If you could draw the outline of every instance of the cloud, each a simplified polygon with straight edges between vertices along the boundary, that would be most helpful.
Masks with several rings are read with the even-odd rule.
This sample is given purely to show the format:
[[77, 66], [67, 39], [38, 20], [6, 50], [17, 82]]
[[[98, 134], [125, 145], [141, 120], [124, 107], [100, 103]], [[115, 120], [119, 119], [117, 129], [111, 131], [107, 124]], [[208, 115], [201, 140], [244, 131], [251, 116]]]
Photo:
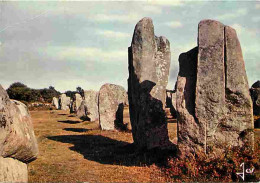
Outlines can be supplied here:
[[129, 23], [133, 23], [137, 22], [141, 17], [142, 19], [142, 15], [136, 14], [138, 13], [132, 14], [134, 13], [130, 14], [132, 13], [128, 14], [98, 14], [94, 15], [88, 19], [92, 21], [103, 22], [103, 23], [106, 22], [114, 22]]
[[163, 24], [174, 29], [176, 28], [180, 28], [184, 26], [183, 25], [181, 22], [177, 21], [173, 21], [169, 22], [166, 22]]
[[243, 28], [240, 24], [232, 24], [231, 27], [235, 29], [238, 35], [241, 35]]
[[114, 31], [108, 30], [97, 30], [96, 34], [103, 36], [107, 38], [114, 38], [112, 39], [123, 38], [121, 39], [130, 38], [131, 36], [131, 35], [127, 33]]
[[260, 20], [260, 16], [255, 16], [257, 17], [252, 17], [252, 21], [255, 22], [259, 22]]
[[180, 0], [148, 0], [147, 2], [150, 4], [162, 6], [182, 6], [183, 4], [184, 3]]
[[51, 57], [53, 58], [57, 58], [59, 60], [71, 60], [82, 61], [86, 61], [91, 62], [89, 61], [111, 62], [118, 61], [127, 60], [127, 49], [123, 50], [118, 50], [106, 51], [99, 48], [91, 47], [68, 47], [56, 46], [58, 47], [53, 47], [43, 48], [38, 51], [42, 52], [47, 50], [46, 54]]
[[243, 8], [242, 8], [240, 9], [239, 9], [232, 13], [228, 13], [217, 16], [216, 19], [221, 20], [232, 19], [237, 18], [243, 16], [247, 14], [247, 9]]
[[143, 7], [143, 11], [144, 11], [155, 14], [161, 14], [162, 12], [162, 8], [157, 6], [147, 5], [149, 6], [145, 6]]

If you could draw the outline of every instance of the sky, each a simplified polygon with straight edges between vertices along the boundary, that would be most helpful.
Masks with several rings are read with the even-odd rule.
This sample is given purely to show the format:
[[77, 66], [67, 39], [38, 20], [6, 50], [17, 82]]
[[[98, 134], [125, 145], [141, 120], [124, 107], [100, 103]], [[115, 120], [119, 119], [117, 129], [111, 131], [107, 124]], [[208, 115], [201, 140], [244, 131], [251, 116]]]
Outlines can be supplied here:
[[79, 86], [86, 90], [90, 89], [97, 90], [105, 83], [111, 83], [121, 85], [127, 89], [128, 67], [128, 50], [136, 23], [144, 17], [152, 17], [156, 36], [164, 36], [170, 41], [171, 49], [171, 62], [168, 89], [173, 89], [175, 84], [179, 68], [178, 58], [181, 53], [189, 51], [197, 45], [197, 39], [198, 23], [204, 19], [212, 19], [217, 20], [236, 29], [242, 48], [249, 83], [250, 87], [255, 81], [260, 79], [260, 1], [218, 1], [213, 1], [90, 1], [79, 2], [63, 1], [46, 1], [42, 2], [32, 1], [20, 2], [8, 1], [0, 1], [0, 83], [6, 90], [13, 82], [21, 82], [32, 88], [47, 88], [52, 85], [59, 91], [75, 90]]

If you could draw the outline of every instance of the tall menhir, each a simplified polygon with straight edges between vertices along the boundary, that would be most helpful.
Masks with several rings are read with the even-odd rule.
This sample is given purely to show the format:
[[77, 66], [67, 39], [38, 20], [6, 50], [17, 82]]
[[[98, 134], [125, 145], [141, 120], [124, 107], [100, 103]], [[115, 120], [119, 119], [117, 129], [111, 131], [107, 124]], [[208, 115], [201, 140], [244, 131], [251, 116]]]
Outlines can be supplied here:
[[128, 48], [129, 63], [128, 96], [129, 100], [130, 116], [132, 128], [132, 132], [135, 145], [140, 148], [144, 148], [149, 149], [157, 147], [161, 148], [169, 145], [169, 141], [166, 118], [164, 109], [165, 103], [166, 85], [167, 87], [170, 62], [170, 42], [164, 37], [158, 37], [154, 35], [154, 27], [151, 18], [144, 18], [138, 22], [135, 28], [132, 40], [131, 47]]

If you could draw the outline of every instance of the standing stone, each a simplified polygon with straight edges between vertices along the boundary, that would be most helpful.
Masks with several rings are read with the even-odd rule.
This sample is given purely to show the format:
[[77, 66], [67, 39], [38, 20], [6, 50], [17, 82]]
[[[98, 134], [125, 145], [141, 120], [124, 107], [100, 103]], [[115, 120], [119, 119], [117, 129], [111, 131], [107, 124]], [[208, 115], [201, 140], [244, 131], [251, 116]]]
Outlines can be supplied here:
[[36, 139], [34, 134], [32, 122], [26, 105], [18, 101], [14, 100], [10, 100], [8, 95], [0, 84], [0, 146], [0, 182], [28, 182], [28, 172], [26, 163], [27, 163], [37, 158], [38, 152], [38, 147]]
[[258, 81], [254, 83], [250, 89], [251, 98], [253, 103], [253, 113], [256, 115], [260, 115], [260, 82], [258, 79]]
[[131, 118], [132, 131], [134, 142], [139, 148], [145, 148], [149, 149], [157, 147], [169, 146], [169, 140], [166, 119], [164, 108], [165, 108], [166, 88], [168, 81], [170, 62], [170, 42], [164, 37], [158, 37], [154, 35], [154, 27], [151, 18], [144, 18], [138, 22], [135, 28], [131, 46], [128, 50], [129, 60], [128, 99], [129, 97], [130, 120]]
[[245, 65], [240, 44], [235, 30], [229, 26], [225, 26], [225, 47], [226, 45], [225, 54], [225, 102], [226, 114], [225, 121], [220, 121], [218, 125], [218, 129], [215, 133], [213, 137], [215, 139], [222, 139], [220, 140], [214, 140], [214, 143], [226, 143], [233, 146], [243, 146], [246, 144], [252, 147], [254, 146], [254, 134], [253, 130], [254, 126], [253, 111], [253, 107], [249, 91], [249, 87], [246, 73], [245, 69]]
[[91, 121], [97, 121], [99, 117], [98, 110], [98, 92], [96, 91], [90, 90], [86, 90], [85, 92], [84, 90], [84, 95], [85, 99], [82, 101], [77, 111], [77, 115], [79, 118], [83, 118], [88, 120]]
[[5, 157], [11, 157], [19, 160], [23, 162], [27, 162], [36, 159], [38, 152], [38, 147], [36, 139], [34, 134], [32, 121], [27, 108], [23, 103], [13, 100], [12, 102], [9, 98], [5, 90], [0, 85], [0, 128], [0, 156]]
[[246, 145], [253, 146], [253, 127], [252, 104], [249, 93], [248, 84], [241, 48], [235, 30], [216, 21], [210, 20], [204, 20], [199, 23], [198, 43], [198, 47], [180, 56], [180, 70], [177, 85], [177, 98], [178, 124], [178, 144], [180, 149], [183, 154], [196, 153], [200, 151], [207, 153], [217, 153], [222, 151], [228, 146], [244, 146]]
[[224, 50], [224, 25], [220, 22], [208, 20], [204, 20], [199, 23], [198, 44], [198, 56], [196, 94], [195, 105], [195, 112], [200, 125], [200, 131], [203, 132], [201, 140], [199, 142], [203, 147], [205, 153], [208, 145], [212, 146], [214, 144], [213, 139], [214, 133], [218, 127], [219, 122], [224, 119], [225, 113], [224, 109], [225, 103], [225, 89]]
[[56, 110], [57, 109], [61, 108], [59, 106], [58, 98], [54, 97], [53, 97], [52, 101], [52, 105], [55, 106]]
[[196, 121], [195, 112], [195, 102], [196, 80], [197, 60], [198, 52], [198, 48], [196, 47], [186, 53], [182, 53], [179, 57], [179, 71], [177, 80], [176, 91], [176, 103], [178, 127], [178, 146], [183, 154], [194, 153], [198, 151], [204, 151], [203, 141], [204, 143], [204, 133], [205, 129]]
[[76, 113], [78, 110], [83, 100], [81, 95], [77, 93], [76, 93], [71, 101], [70, 106], [70, 113]]
[[62, 110], [66, 110], [70, 108], [71, 100], [70, 102], [70, 97], [67, 97], [66, 94], [61, 94], [59, 98], [60, 108]]
[[176, 90], [172, 91], [173, 90], [167, 90], [166, 93], [166, 108], [169, 108], [170, 110], [170, 115], [174, 118], [178, 117], [177, 116], [176, 100], [176, 95], [177, 97]]
[[76, 107], [75, 111], [77, 111], [80, 106], [82, 101], [83, 101], [82, 96], [80, 94], [76, 93], [75, 96], [75, 107]]
[[111, 84], [104, 84], [100, 89], [99, 94], [99, 98], [98, 102], [99, 106], [99, 119], [100, 125], [102, 130], [113, 130], [117, 129], [126, 130], [128, 124], [124, 124], [123, 119], [123, 115], [124, 105], [126, 102], [126, 95], [127, 97], [126, 91], [122, 86]]
[[10, 158], [4, 158], [0, 157], [0, 182], [28, 182], [28, 174], [27, 165], [24, 163], [14, 159]]

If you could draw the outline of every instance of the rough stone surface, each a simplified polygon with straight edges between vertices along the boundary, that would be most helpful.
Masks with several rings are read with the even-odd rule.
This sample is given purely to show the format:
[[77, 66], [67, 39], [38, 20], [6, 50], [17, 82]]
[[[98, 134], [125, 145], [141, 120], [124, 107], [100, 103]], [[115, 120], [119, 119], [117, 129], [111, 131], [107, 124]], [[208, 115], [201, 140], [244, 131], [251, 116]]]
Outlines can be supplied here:
[[[206, 153], [215, 152], [219, 152], [228, 146], [241, 146], [248, 145], [253, 147], [253, 127], [252, 104], [249, 93], [248, 84], [241, 48], [235, 30], [216, 21], [210, 20], [204, 20], [199, 23], [198, 43], [198, 47], [188, 52], [181, 55], [179, 59], [180, 65], [180, 70], [177, 85], [177, 98], [178, 124], [178, 144], [181, 152], [185, 153], [202, 151]], [[197, 53], [195, 49], [198, 49]]]
[[177, 98], [176, 101], [177, 116], [178, 124], [177, 122], [178, 128], [178, 145], [181, 150], [182, 154], [189, 153], [194, 153], [198, 151], [203, 151], [203, 143], [205, 138], [204, 135], [205, 128], [199, 124], [196, 120], [195, 115], [195, 101], [196, 81], [197, 59], [198, 52], [198, 48], [196, 47], [186, 53], [182, 53], [179, 57], [179, 72], [177, 80], [176, 91]]
[[253, 111], [255, 115], [260, 115], [260, 81], [258, 81], [254, 83], [250, 89], [251, 98], [253, 103]]
[[249, 91], [249, 87], [246, 73], [245, 69], [245, 65], [240, 44], [235, 30], [229, 26], [225, 26], [225, 47], [226, 45], [225, 54], [225, 113], [226, 111], [225, 118], [221, 121], [220, 121], [213, 137], [213, 143], [217, 144], [218, 143], [222, 144], [224, 142], [230, 145], [235, 146], [241, 146], [247, 143], [253, 147], [254, 145], [254, 134], [253, 130], [254, 126], [253, 111], [253, 107]]
[[85, 92], [84, 90], [84, 95], [85, 99], [82, 101], [77, 111], [77, 115], [79, 118], [83, 118], [88, 120], [91, 121], [97, 121], [99, 117], [98, 110], [98, 92], [96, 91], [90, 90], [86, 90]]
[[60, 109], [62, 110], [66, 110], [69, 109], [71, 104], [70, 97], [67, 97], [66, 94], [61, 94], [59, 98]]
[[14, 159], [10, 158], [6, 158], [0, 157], [0, 182], [28, 182], [28, 174], [27, 165], [24, 163]]
[[82, 101], [83, 101], [82, 96], [80, 94], [76, 93], [75, 96], [75, 107], [76, 107], [75, 111], [77, 111], [80, 106]]
[[52, 101], [52, 105], [55, 106], [56, 109], [59, 109], [60, 108], [59, 103], [59, 102], [58, 98], [54, 97], [53, 97]]
[[0, 112], [1, 110], [0, 117], [0, 156], [5, 157], [11, 157], [19, 160], [23, 162], [28, 162], [37, 158], [38, 152], [38, 148], [37, 141], [34, 134], [33, 125], [27, 107], [22, 103], [18, 101], [13, 100], [11, 101], [8, 96], [5, 90], [0, 86]]
[[70, 106], [70, 113], [77, 113], [78, 110], [83, 100], [82, 96], [78, 93], [77, 92], [71, 101]]
[[174, 91], [170, 90], [166, 91], [166, 108], [169, 108], [170, 110], [171, 116], [175, 118], [177, 117], [177, 112], [176, 103], [177, 95], [175, 89]]
[[128, 50], [129, 60], [129, 68], [128, 93], [130, 114], [134, 143], [140, 148], [145, 148], [149, 149], [157, 147], [164, 147], [169, 145], [169, 140], [166, 120], [164, 108], [165, 108], [166, 88], [168, 81], [170, 62], [170, 42], [164, 37], [156, 37], [154, 34], [154, 27], [151, 18], [144, 18], [138, 22], [135, 28], [131, 46]]
[[116, 130], [114, 129], [126, 130], [128, 129], [126, 129], [128, 125], [123, 123], [123, 113], [124, 105], [126, 102], [126, 91], [122, 86], [111, 84], [104, 84], [100, 89], [99, 94], [99, 98], [98, 102], [99, 106], [99, 119], [100, 125], [102, 130]]

